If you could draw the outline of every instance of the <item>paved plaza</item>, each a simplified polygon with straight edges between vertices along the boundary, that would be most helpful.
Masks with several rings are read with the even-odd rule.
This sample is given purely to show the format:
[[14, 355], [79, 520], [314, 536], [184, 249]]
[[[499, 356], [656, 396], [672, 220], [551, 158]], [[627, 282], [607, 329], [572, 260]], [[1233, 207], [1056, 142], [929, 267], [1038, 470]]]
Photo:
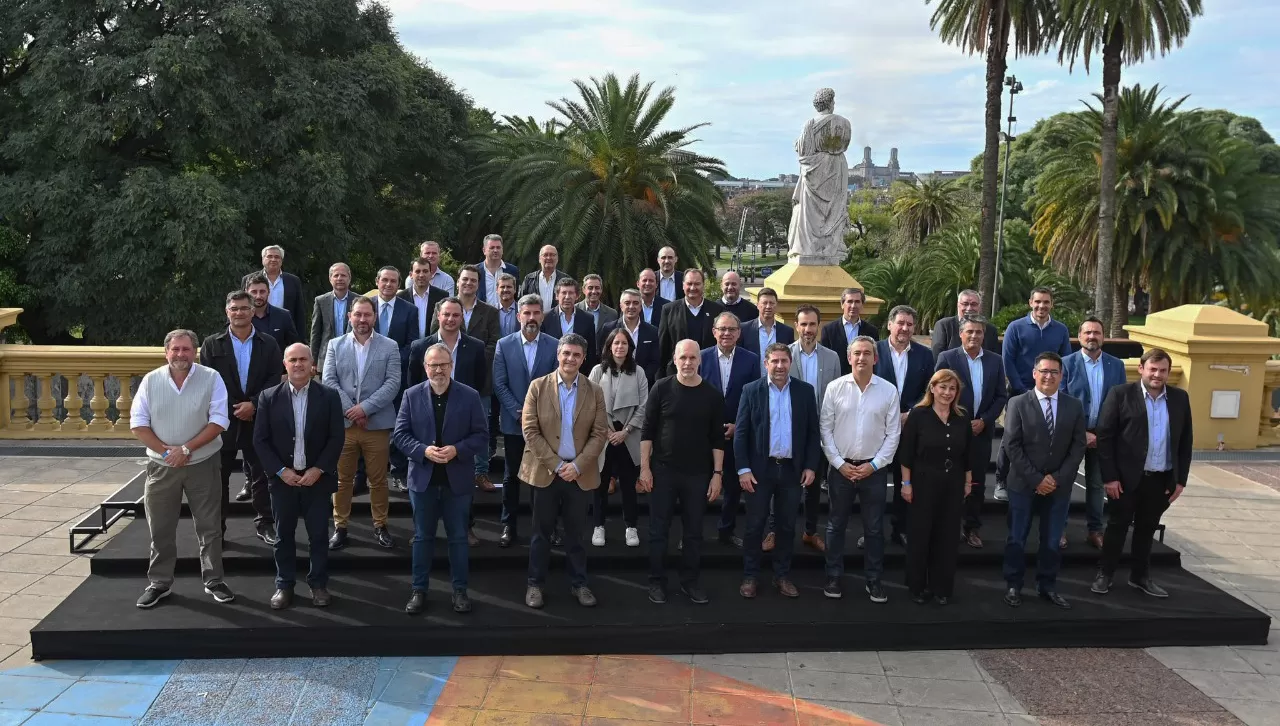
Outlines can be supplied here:
[[[1256, 647], [755, 654], [700, 656], [460, 657], [141, 661], [64, 661], [33, 663], [29, 658], [29, 630], [88, 575], [88, 557], [68, 554], [67, 528], [141, 469], [137, 459], [0, 458], [0, 725], [202, 724], [546, 724], [930, 724], [1042, 724], [1046, 726], [1280, 724], [1280, 463], [1196, 464], [1186, 494], [1166, 513], [1167, 543], [1183, 552], [1183, 566], [1275, 617], [1270, 645]], [[240, 593], [265, 599], [270, 593]]]

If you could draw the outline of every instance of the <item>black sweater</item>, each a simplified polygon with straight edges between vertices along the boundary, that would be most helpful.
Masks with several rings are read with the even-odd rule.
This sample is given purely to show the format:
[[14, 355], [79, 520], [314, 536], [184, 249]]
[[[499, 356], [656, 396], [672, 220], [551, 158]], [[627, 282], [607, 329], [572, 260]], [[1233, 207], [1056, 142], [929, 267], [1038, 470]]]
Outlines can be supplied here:
[[713, 463], [712, 449], [725, 449], [724, 424], [724, 400], [722, 394], [704, 380], [692, 387], [680, 384], [673, 375], [655, 384], [648, 396], [642, 440], [654, 442], [650, 462], [663, 465], [685, 474], [710, 477]]

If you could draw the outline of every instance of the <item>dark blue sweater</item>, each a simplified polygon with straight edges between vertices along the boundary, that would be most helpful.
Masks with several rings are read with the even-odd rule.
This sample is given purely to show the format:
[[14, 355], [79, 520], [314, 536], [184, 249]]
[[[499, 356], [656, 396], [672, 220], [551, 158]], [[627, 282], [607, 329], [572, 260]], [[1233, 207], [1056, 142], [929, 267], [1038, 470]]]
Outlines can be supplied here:
[[1042, 331], [1029, 315], [1009, 323], [1005, 333], [1002, 355], [1011, 395], [1021, 394], [1033, 388], [1034, 382], [1032, 372], [1036, 356], [1045, 351], [1054, 351], [1064, 358], [1072, 352], [1070, 334], [1064, 324], [1052, 318]]

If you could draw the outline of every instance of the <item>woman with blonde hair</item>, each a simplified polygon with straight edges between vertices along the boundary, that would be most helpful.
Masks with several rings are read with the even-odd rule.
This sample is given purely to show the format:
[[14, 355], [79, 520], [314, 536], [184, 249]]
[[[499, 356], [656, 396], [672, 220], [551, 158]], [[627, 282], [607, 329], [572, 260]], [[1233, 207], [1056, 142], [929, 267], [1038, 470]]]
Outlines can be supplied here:
[[972, 480], [968, 462], [971, 431], [968, 415], [959, 404], [961, 381], [954, 371], [942, 369], [933, 374], [923, 398], [909, 413], [902, 430], [898, 451], [902, 480], [902, 496], [910, 505], [906, 582], [913, 601], [923, 605], [936, 597], [939, 605], [947, 605], [952, 597], [957, 557], [956, 524], [960, 521], [964, 498], [969, 492]]

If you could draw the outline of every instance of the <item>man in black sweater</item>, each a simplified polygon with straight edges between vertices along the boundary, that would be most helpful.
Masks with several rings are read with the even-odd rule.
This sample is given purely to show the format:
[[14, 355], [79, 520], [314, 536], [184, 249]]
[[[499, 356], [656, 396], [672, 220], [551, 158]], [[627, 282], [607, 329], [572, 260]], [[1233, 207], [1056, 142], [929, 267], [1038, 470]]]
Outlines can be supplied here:
[[677, 342], [675, 349], [676, 375], [659, 381], [649, 394], [641, 442], [641, 467], [637, 487], [637, 492], [650, 492], [649, 554], [650, 568], [649, 600], [658, 604], [666, 603], [666, 574], [664, 564], [670, 519], [678, 501], [682, 517], [681, 593], [697, 604], [705, 604], [709, 600], [698, 584], [703, 517], [707, 503], [716, 499], [721, 489], [724, 448], [724, 407], [722, 394], [699, 375], [701, 352], [697, 342], [687, 339]]

